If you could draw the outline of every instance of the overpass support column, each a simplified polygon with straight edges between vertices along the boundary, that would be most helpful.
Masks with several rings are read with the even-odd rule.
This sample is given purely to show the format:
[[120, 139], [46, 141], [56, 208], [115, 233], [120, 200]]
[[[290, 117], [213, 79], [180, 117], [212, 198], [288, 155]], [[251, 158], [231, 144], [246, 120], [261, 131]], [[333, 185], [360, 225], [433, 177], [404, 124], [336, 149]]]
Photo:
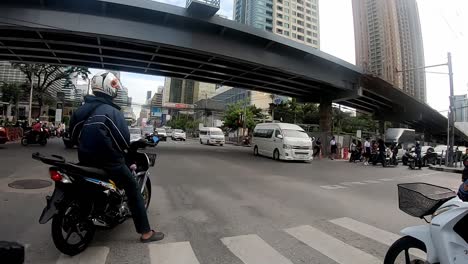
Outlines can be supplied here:
[[[320, 102], [319, 111], [320, 120], [319, 123], [320, 127], [320, 131], [325, 135], [323, 136], [330, 136], [332, 132], [332, 100], [328, 98], [321, 98]], [[323, 142], [327, 139], [325, 138], [321, 140]]]
[[385, 134], [385, 120], [380, 120], [378, 121], [379, 123], [379, 133], [381, 136], [382, 138]]

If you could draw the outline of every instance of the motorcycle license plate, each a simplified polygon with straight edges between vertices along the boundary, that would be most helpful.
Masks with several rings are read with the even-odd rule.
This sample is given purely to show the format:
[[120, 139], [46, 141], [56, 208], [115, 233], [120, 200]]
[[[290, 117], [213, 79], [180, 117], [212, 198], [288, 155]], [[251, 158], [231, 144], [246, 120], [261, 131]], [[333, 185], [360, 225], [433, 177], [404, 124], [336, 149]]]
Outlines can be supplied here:
[[42, 213], [40, 217], [39, 222], [40, 224], [44, 224], [46, 223], [58, 212], [57, 205], [58, 204], [63, 200], [64, 196], [64, 191], [60, 189], [56, 188], [55, 189], [52, 195], [53, 196], [47, 196], [46, 201], [47, 199], [47, 204]]

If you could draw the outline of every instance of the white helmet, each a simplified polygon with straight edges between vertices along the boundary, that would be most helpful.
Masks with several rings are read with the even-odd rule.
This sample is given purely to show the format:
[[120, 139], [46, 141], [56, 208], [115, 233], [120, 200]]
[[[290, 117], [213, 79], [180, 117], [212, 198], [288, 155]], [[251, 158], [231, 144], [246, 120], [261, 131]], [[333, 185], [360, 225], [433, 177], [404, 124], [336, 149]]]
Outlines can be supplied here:
[[118, 90], [122, 88], [120, 81], [113, 73], [109, 72], [106, 72], [97, 74], [92, 78], [91, 83], [91, 87], [94, 94], [99, 93], [105, 94], [110, 96], [113, 98], [117, 97]]

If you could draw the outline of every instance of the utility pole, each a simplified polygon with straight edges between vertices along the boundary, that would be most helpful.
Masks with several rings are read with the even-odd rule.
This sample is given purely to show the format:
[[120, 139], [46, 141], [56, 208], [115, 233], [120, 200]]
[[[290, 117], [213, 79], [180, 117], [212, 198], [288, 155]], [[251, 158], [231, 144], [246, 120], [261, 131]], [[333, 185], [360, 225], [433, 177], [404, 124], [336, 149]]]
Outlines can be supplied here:
[[29, 109], [28, 118], [29, 124], [31, 127], [32, 123], [32, 108], [33, 92], [33, 77], [34, 73], [32, 71], [31, 73], [31, 77], [30, 92], [29, 105]]
[[455, 122], [454, 95], [453, 78], [452, 63], [451, 53], [449, 51], [447, 55], [448, 57], [448, 61], [447, 65], [448, 65], [450, 88], [450, 105], [449, 110], [450, 108], [449, 117], [449, 129], [450, 133], [449, 144], [449, 148], [447, 153], [448, 157], [448, 162], [447, 166], [452, 167], [453, 163], [453, 153], [454, 143], [455, 125], [454, 127]]
[[[448, 66], [448, 71], [450, 87], [450, 92], [449, 101], [450, 103], [448, 117], [447, 115], [448, 121], [448, 126], [447, 130], [448, 134], [447, 137], [448, 139], [446, 159], [446, 165], [451, 168], [453, 164], [453, 149], [454, 145], [455, 121], [454, 95], [453, 78], [452, 61], [451, 54], [449, 51], [447, 54], [447, 63], [440, 64], [427, 66], [418, 67], [410, 69], [402, 70], [401, 71], [397, 70], [397, 72], [404, 72], [436, 67], [443, 66]], [[433, 73], [441, 74], [437, 72], [428, 72]], [[447, 73], [442, 73], [443, 75]]]
[[247, 100], [244, 100], [244, 107], [243, 122], [243, 135], [245, 138], [246, 122], [247, 121], [246, 114], [247, 110], [246, 109]]

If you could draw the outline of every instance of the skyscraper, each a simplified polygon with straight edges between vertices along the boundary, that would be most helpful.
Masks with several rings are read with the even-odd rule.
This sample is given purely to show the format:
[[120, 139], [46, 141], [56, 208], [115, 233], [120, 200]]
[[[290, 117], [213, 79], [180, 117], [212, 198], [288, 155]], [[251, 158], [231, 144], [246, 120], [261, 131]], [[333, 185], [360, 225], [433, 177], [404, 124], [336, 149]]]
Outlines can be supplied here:
[[215, 92], [215, 84], [205, 83], [191, 80], [187, 80], [175, 78], [165, 78], [164, 97], [164, 102], [178, 103], [189, 104], [193, 104], [198, 101], [207, 97], [209, 98], [213, 96]]
[[234, 20], [238, 22], [271, 32], [293, 40], [313, 47], [319, 49], [320, 45], [319, 28], [319, 15], [318, 0], [267, 0], [263, 1], [253, 0], [234, 0]]
[[353, 9], [355, 36], [356, 64], [362, 67], [366, 72], [374, 74], [389, 82], [418, 99], [426, 101], [425, 75], [424, 70], [399, 72], [403, 70], [407, 70], [419, 67], [424, 66], [424, 57], [422, 37], [418, 11], [416, 0], [352, 0]]

